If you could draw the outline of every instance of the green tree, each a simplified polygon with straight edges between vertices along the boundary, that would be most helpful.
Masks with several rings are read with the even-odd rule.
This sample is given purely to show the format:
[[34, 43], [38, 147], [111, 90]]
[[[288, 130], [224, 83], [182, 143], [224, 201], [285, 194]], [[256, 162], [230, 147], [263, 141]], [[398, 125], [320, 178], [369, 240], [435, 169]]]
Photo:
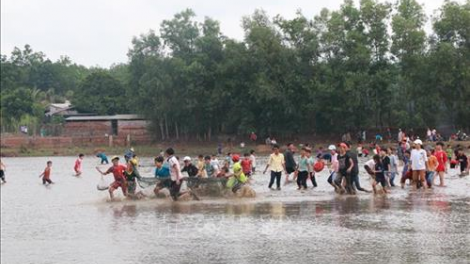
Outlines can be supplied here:
[[79, 111], [86, 113], [93, 113], [102, 115], [119, 114], [128, 113], [129, 110], [132, 111], [137, 107], [134, 105], [129, 105], [125, 95], [125, 91], [121, 83], [110, 75], [110, 74], [104, 71], [98, 71], [91, 74], [80, 83], [79, 88], [75, 93], [72, 102]]

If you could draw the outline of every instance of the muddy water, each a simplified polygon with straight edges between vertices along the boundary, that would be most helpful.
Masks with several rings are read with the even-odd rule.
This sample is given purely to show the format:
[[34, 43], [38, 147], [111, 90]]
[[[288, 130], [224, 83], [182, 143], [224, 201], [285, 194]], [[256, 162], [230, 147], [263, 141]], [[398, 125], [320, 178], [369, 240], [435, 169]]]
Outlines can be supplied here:
[[[153, 199], [141, 201], [129, 201], [107, 202], [107, 192], [97, 192], [96, 187], [99, 177], [94, 168], [99, 160], [88, 156], [84, 161], [84, 175], [80, 178], [73, 177], [72, 169], [75, 157], [54, 157], [51, 179], [57, 184], [47, 187], [43, 187], [38, 176], [46, 163], [46, 158], [5, 158], [8, 183], [1, 186], [1, 263], [207, 263], [447, 263], [470, 263], [470, 177], [459, 178], [456, 171], [450, 171], [446, 187], [424, 192], [396, 189], [387, 197], [361, 193], [355, 197], [335, 195], [326, 182], [327, 172], [319, 174], [319, 188], [301, 193], [292, 185], [283, 186], [283, 191], [268, 191], [266, 187], [268, 180], [268, 175], [255, 175], [253, 185], [259, 196], [253, 200], [204, 199], [198, 202], [171, 202]], [[141, 172], [150, 176], [151, 159], [143, 159]], [[366, 176], [362, 175], [361, 182], [365, 187], [371, 188]]]

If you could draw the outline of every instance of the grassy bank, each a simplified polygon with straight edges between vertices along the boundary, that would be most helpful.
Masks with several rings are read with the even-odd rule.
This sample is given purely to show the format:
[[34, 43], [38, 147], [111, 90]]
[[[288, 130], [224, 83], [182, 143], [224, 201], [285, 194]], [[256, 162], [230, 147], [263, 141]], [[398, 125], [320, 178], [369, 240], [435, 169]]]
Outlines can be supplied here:
[[[129, 147], [87, 146], [79, 146], [63, 148], [30, 148], [22, 146], [18, 148], [1, 148], [1, 156], [8, 157], [29, 157], [52, 156], [75, 156], [81, 153], [88, 155], [95, 155], [95, 153], [103, 151], [108, 155], [122, 155]], [[193, 156], [201, 154], [207, 155], [217, 153], [217, 144], [211, 143], [201, 143], [197, 144], [191, 144], [155, 145], [133, 146], [136, 153], [140, 156], [157, 156], [162, 151], [171, 146], [176, 150], [177, 154], [191, 155]], [[242, 153], [255, 149], [259, 153], [269, 153], [270, 149], [263, 145], [249, 145], [244, 148], [236, 147], [231, 148], [227, 147], [223, 147], [223, 153], [231, 152]]]

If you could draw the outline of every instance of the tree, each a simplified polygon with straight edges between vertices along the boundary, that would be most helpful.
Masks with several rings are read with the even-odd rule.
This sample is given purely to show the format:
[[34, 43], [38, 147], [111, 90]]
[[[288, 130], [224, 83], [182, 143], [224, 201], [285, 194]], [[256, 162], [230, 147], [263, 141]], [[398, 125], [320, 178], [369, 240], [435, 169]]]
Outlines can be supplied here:
[[470, 0], [461, 5], [455, 2], [450, 1], [446, 1], [440, 10], [440, 15], [434, 18], [433, 25], [436, 34], [434, 43], [432, 43], [429, 61], [431, 81], [436, 88], [439, 94], [440, 107], [443, 111], [441, 118], [441, 123], [454, 124], [458, 127], [470, 127], [470, 110], [468, 106], [470, 99]]
[[104, 71], [98, 71], [89, 75], [85, 80], [80, 83], [79, 88], [75, 93], [72, 102], [76, 109], [85, 113], [93, 113], [103, 115], [121, 114], [126, 113], [130, 110], [131, 111], [135, 110], [135, 106], [131, 105], [128, 105], [125, 91], [121, 83], [114, 78], [108, 73]]
[[396, 4], [397, 12], [392, 18], [392, 31], [393, 29], [391, 52], [398, 60], [398, 65], [400, 74], [397, 79], [398, 83], [397, 90], [400, 99], [403, 103], [395, 107], [399, 109], [403, 109], [407, 114], [401, 113], [398, 119], [402, 120], [402, 124], [413, 127], [421, 127], [427, 125], [422, 115], [416, 113], [425, 113], [424, 108], [420, 103], [428, 101], [425, 97], [429, 94], [423, 91], [434, 92], [429, 90], [419, 80], [424, 72], [423, 68], [425, 48], [425, 32], [423, 28], [426, 18], [421, 5], [414, 0], [401, 0]]

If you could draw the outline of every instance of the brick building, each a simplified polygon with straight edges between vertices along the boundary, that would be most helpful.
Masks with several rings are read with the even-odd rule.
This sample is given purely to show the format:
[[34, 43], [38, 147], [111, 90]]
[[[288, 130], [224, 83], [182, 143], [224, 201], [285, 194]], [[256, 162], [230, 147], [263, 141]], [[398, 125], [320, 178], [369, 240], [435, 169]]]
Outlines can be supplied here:
[[138, 136], [140, 137], [148, 135], [147, 129], [148, 121], [137, 115], [111, 115], [107, 116], [72, 116], [65, 119], [65, 123], [63, 136], [76, 137], [108, 136], [110, 135], [122, 137], [129, 136]]

